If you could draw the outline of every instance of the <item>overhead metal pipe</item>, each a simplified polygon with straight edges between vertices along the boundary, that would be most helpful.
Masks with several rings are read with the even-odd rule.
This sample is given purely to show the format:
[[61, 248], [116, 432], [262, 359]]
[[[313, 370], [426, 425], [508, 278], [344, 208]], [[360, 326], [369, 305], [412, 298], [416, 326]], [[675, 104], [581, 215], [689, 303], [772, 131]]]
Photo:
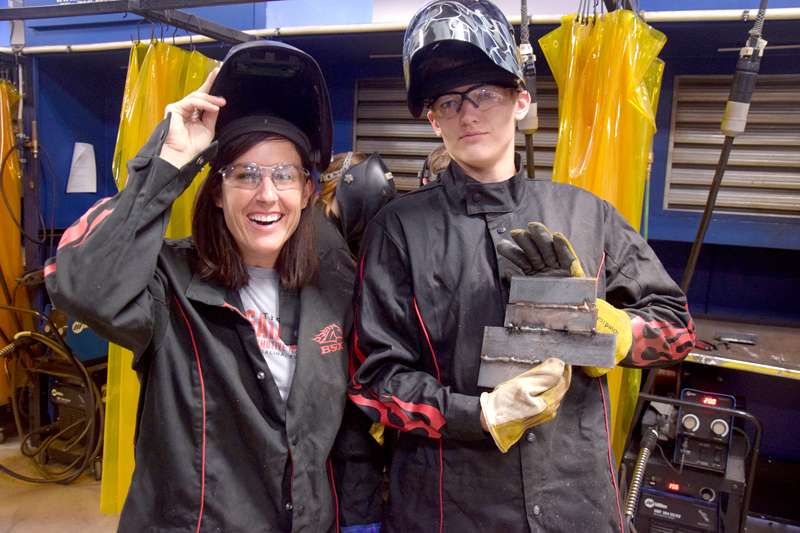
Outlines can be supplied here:
[[[382, 23], [335, 25], [300, 26], [284, 28], [269, 28], [253, 30], [245, 30], [244, 33], [263, 38], [273, 38], [303, 36], [398, 32], [403, 32], [407, 27], [406, 21], [396, 23]], [[642, 18], [649, 23], [669, 22], [742, 21], [753, 20], [751, 10], [699, 10], [691, 11], [641, 12]], [[102, 43], [36, 46], [19, 48], [18, 52], [28, 55], [93, 52], [126, 49], [131, 48], [138, 41], [130, 40]], [[800, 8], [779, 8], [766, 11], [766, 20], [800, 20]], [[529, 23], [535, 25], [560, 25], [562, 14], [529, 15]], [[216, 42], [206, 36], [177, 36], [174, 41], [176, 45], [185, 45]], [[0, 53], [12, 54], [16, 51], [10, 47], [0, 47]], [[510, 17], [510, 22], [515, 25], [520, 24], [521, 17]]]

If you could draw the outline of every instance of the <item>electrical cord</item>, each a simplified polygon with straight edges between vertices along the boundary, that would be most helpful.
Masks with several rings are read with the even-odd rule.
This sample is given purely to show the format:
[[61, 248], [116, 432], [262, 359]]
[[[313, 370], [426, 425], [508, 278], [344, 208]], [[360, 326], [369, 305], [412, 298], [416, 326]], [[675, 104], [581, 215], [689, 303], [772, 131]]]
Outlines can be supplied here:
[[736, 432], [742, 435], [745, 439], [746, 445], [747, 445], [746, 450], [744, 456], [744, 460], [748, 457], [752, 448], [750, 437], [744, 430], [738, 427], [734, 426], [733, 429]]
[[2, 197], [2, 201], [8, 212], [10, 218], [20, 231], [25, 238], [36, 244], [42, 245], [46, 243], [46, 239], [40, 239], [31, 236], [26, 232], [21, 223], [14, 215], [14, 211], [6, 195], [2, 177], [4, 174], [6, 165], [10, 156], [16, 148], [16, 146], [12, 146], [3, 156], [2, 162], [0, 162], [0, 197]]
[[[47, 346], [56, 353], [64, 357], [75, 366], [84, 379], [86, 389], [90, 392], [88, 404], [86, 410], [87, 414], [96, 412], [99, 421], [99, 428], [103, 428], [103, 417], [100, 394], [86, 368], [72, 353], [69, 349], [63, 350], [61, 346], [49, 337], [35, 332], [21, 332], [15, 335], [15, 339], [30, 337]], [[84, 470], [90, 466], [94, 459], [99, 453], [102, 445], [101, 438], [96, 438], [100, 433], [97, 429], [95, 417], [86, 418], [86, 428], [84, 432], [91, 430], [91, 438], [87, 440], [86, 450], [88, 451], [92, 442], [97, 441], [91, 454], [85, 453], [81, 464], [74, 473], [67, 476], [68, 480], [60, 480], [59, 475], [54, 478], [61, 482], [68, 483], [80, 476]], [[72, 424], [42, 443], [41, 448], [46, 449], [59, 437], [71, 429], [76, 424]], [[80, 456], [63, 472], [65, 473], [80, 461]], [[49, 370], [43, 373], [50, 374]], [[36, 463], [41, 464], [41, 460]]]
[[[41, 318], [49, 325], [48, 329], [51, 336], [32, 331], [22, 331], [16, 334], [11, 344], [0, 350], [0, 358], [13, 357], [16, 365], [22, 362], [17, 351], [28, 346], [39, 345], [72, 365], [77, 372], [73, 374], [19, 365], [29, 372], [81, 381], [88, 393], [84, 418], [79, 418], [63, 428], [56, 422], [37, 428], [24, 435], [19, 406], [16, 397], [16, 372], [11, 372], [12, 400], [12, 409], [18, 431], [22, 439], [21, 446], [21, 454], [32, 459], [42, 477], [35, 477], [18, 473], [0, 464], [0, 471], [14, 478], [31, 483], [53, 483], [68, 484], [76, 479], [91, 466], [99, 455], [102, 445], [102, 432], [104, 416], [100, 392], [83, 364], [75, 356], [66, 344], [51, 319], [33, 310], [10, 306], [0, 305], [0, 309], [11, 310], [28, 313]], [[84, 442], [83, 453], [78, 455], [71, 463], [60, 469], [45, 468], [49, 452], [59, 443], [61, 452], [69, 452], [82, 442]], [[32, 438], [45, 435], [39, 446], [33, 446]]]
[[[8, 305], [14, 306], [14, 296], [9, 288], [2, 265], [0, 265], [0, 287]], [[23, 330], [22, 320], [20, 318], [19, 313], [15, 312], [12, 315], [17, 332]], [[7, 335], [3, 332], [3, 337], [7, 344], [11, 342]]]
[[664, 451], [660, 444], [657, 443], [655, 446], [658, 450], [662, 458], [667, 466], [673, 471], [677, 473], [681, 473], [679, 471], [666, 456]]
[[[47, 152], [41, 144], [39, 147], [39, 153], [43, 155], [42, 159], [45, 163], [49, 171], [50, 175], [54, 177], [51, 181], [53, 182], [51, 188], [50, 223], [49, 227], [50, 233], [49, 238], [50, 242], [48, 248], [48, 257], [52, 257], [55, 252], [56, 241], [54, 237], [55, 227], [55, 220], [57, 208], [57, 197], [55, 183], [54, 185], [55, 177], [59, 175], [55, 172], [53, 163]], [[44, 220], [42, 220], [42, 227], [48, 229], [48, 226], [45, 226]], [[44, 240], [48, 240], [46, 236]]]

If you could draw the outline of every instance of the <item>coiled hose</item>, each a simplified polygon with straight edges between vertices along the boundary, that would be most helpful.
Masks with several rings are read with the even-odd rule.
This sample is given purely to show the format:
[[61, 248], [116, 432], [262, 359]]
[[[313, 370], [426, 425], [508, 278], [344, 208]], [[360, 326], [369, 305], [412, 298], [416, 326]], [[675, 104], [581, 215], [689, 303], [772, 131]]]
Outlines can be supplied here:
[[[100, 392], [84, 365], [75, 356], [63, 340], [52, 322], [48, 318], [33, 310], [4, 305], [0, 305], [0, 309], [32, 314], [48, 321], [53, 337], [30, 330], [18, 332], [11, 343], [0, 350], [0, 359], [13, 358], [13, 365], [10, 373], [11, 397], [11, 405], [17, 430], [22, 439], [20, 452], [31, 459], [42, 477], [36, 477], [18, 473], [0, 464], [0, 471], [16, 479], [32, 483], [52, 483], [69, 484], [94, 464], [95, 460], [99, 457], [102, 445], [103, 411]], [[80, 381], [88, 392], [85, 416], [62, 428], [56, 423], [44, 425], [25, 434], [16, 395], [16, 369], [21, 360], [20, 351], [29, 349], [37, 344], [44, 347], [53, 354], [69, 363], [75, 369], [76, 373], [29, 369], [28, 371]], [[62, 451], [69, 451], [83, 442], [83, 453], [63, 468], [55, 469], [46, 467], [48, 452], [55, 443], [60, 443]], [[31, 444], [33, 437], [46, 435], [38, 447]]]

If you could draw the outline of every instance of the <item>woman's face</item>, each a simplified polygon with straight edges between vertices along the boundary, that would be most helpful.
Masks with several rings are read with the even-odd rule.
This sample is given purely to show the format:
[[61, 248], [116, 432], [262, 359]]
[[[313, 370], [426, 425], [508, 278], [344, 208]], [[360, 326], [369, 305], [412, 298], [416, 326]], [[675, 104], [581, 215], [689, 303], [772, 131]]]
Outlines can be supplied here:
[[[221, 194], [216, 203], [223, 211], [226, 224], [237, 244], [245, 264], [251, 266], [273, 268], [282, 248], [297, 228], [302, 210], [306, 207], [312, 192], [312, 183], [302, 171], [302, 159], [294, 146], [289, 140], [273, 139], [260, 142], [239, 156], [225, 168], [225, 176], [222, 181]], [[298, 178], [292, 182], [291, 176]]]

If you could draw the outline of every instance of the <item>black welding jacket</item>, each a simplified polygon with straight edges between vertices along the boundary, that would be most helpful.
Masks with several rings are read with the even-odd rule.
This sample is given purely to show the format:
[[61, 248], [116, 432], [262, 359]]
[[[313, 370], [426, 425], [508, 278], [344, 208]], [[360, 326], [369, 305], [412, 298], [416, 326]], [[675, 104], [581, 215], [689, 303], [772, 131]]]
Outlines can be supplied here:
[[[133, 364], [141, 383], [135, 453], [136, 466], [119, 525], [119, 531], [323, 532], [335, 530], [339, 524], [371, 523], [380, 518], [380, 483], [368, 486], [361, 470], [372, 466], [361, 459], [358, 441], [368, 446], [372, 439], [339, 434], [346, 403], [347, 361], [343, 338], [348, 328], [354, 264], [346, 248], [326, 250], [321, 258], [323, 283], [306, 286], [297, 293], [281, 290], [281, 332], [297, 339], [297, 364], [289, 397], [283, 402], [258, 345], [253, 327], [242, 313], [238, 293], [199, 278], [191, 269], [195, 249], [190, 239], [166, 242], [163, 238], [171, 205], [216, 149], [216, 143], [179, 171], [158, 157], [169, 124], [164, 120], [138, 155], [130, 162], [128, 186], [115, 197], [101, 201], [64, 233], [56, 259], [46, 265], [46, 286], [55, 305], [91, 326], [100, 334], [134, 352]], [[284, 303], [293, 301], [300, 311], [287, 314]], [[346, 444], [345, 450], [333, 446], [338, 435]], [[334, 478], [342, 492], [339, 511]]]
[[623, 365], [644, 367], [671, 364], [686, 356], [694, 341], [693, 328], [684, 296], [646, 243], [607, 202], [573, 186], [527, 179], [522, 173], [502, 183], [482, 184], [465, 175], [454, 162], [437, 182], [397, 199], [377, 214], [364, 239], [356, 277], [355, 327], [350, 354], [356, 371], [351, 381], [350, 398], [372, 419], [399, 430], [390, 465], [390, 500], [384, 528], [389, 532], [494, 531], [509, 533], [528, 531], [599, 532], [621, 530], [621, 512], [609, 437], [609, 410], [606, 378], [592, 379], [577, 369], [555, 419], [531, 430], [506, 454], [501, 454], [480, 425], [478, 371], [484, 326], [502, 326], [508, 293], [495, 245], [514, 228], [524, 228], [529, 221], [539, 221], [569, 237], [588, 275], [598, 276], [598, 296], [625, 310], [633, 318], [634, 344]]

